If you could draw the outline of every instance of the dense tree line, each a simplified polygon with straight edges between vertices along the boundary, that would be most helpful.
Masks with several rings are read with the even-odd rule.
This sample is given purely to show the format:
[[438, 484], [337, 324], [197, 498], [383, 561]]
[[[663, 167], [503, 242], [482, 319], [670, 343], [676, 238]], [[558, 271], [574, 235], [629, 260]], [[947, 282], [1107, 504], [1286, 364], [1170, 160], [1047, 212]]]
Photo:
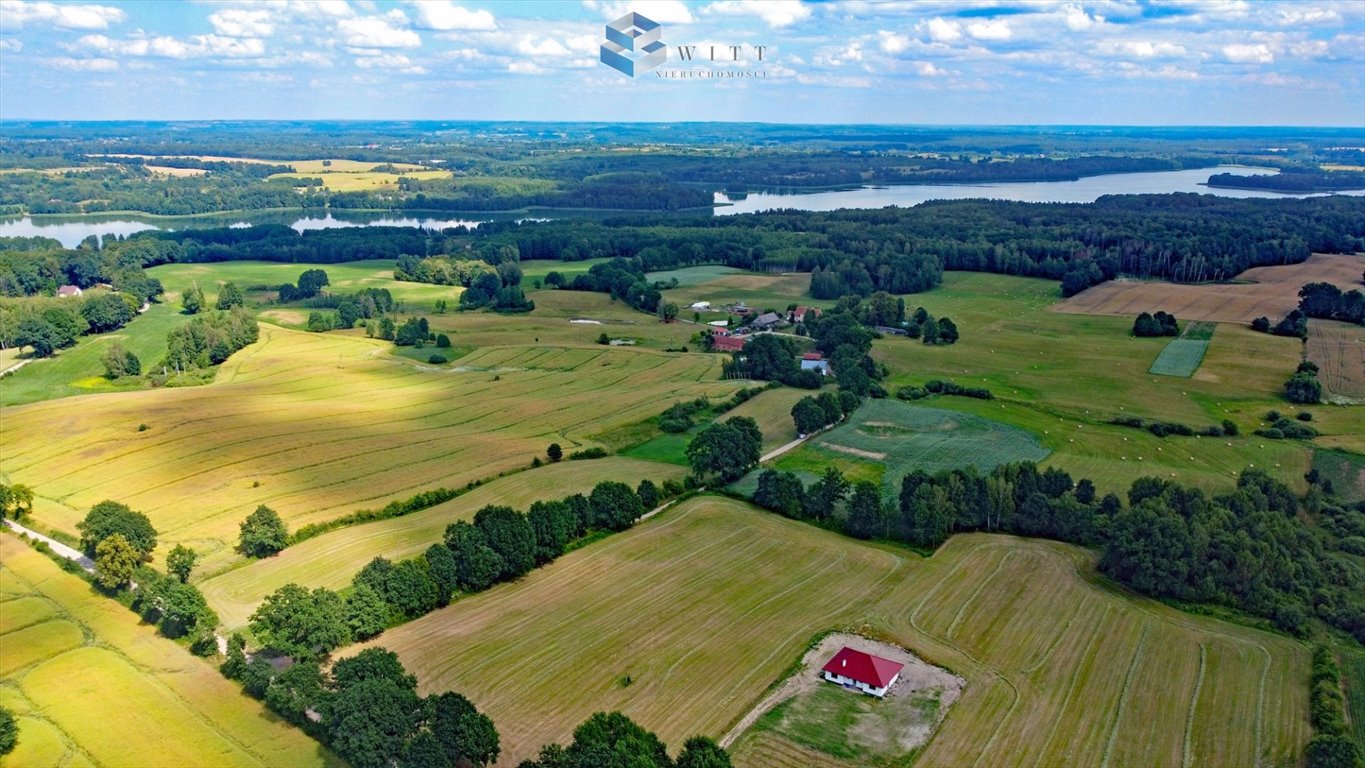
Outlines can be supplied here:
[[1231, 173], [1212, 174], [1206, 183], [1209, 187], [1264, 190], [1289, 193], [1307, 193], [1331, 191], [1365, 189], [1365, 172], [1353, 171], [1324, 171], [1317, 169], [1286, 168], [1281, 173], [1272, 175], [1247, 175]]
[[729, 399], [715, 404], [708, 397], [703, 396], [690, 401], [683, 401], [675, 403], [663, 412], [658, 419], [658, 424], [661, 431], [669, 433], [685, 433], [694, 426], [696, 419], [708, 416], [716, 416], [741, 405], [766, 390], [778, 386], [775, 382], [763, 387], [749, 387], [738, 390]]
[[686, 741], [676, 761], [670, 758], [665, 744], [657, 735], [638, 725], [620, 712], [596, 712], [575, 730], [572, 741], [565, 747], [557, 744], [545, 745], [536, 759], [522, 761], [517, 768], [731, 768], [731, 762], [725, 750], [707, 737], [694, 737]]
[[1300, 309], [1295, 308], [1273, 325], [1267, 317], [1263, 316], [1254, 319], [1251, 324], [1252, 329], [1260, 332], [1306, 340], [1308, 335], [1308, 316]]
[[1362, 748], [1351, 736], [1346, 722], [1344, 701], [1342, 695], [1342, 677], [1337, 659], [1326, 646], [1318, 645], [1313, 650], [1310, 680], [1310, 720], [1315, 734], [1306, 748], [1307, 768], [1356, 768], [1361, 764]]
[[[1304, 500], [1260, 470], [1243, 471], [1233, 492], [1211, 497], [1200, 490], [1157, 478], [1142, 478], [1133, 484], [1125, 501], [1112, 494], [1100, 498], [1090, 480], [1075, 481], [1063, 470], [1024, 464], [1002, 466], [983, 476], [972, 467], [929, 475], [919, 470], [903, 477], [897, 498], [887, 504], [876, 484], [848, 484], [834, 467], [808, 489], [794, 474], [765, 470], [760, 476], [754, 503], [788, 516], [808, 520], [860, 538], [884, 538], [933, 549], [954, 532], [985, 530], [1056, 539], [1100, 549], [1100, 571], [1145, 594], [1185, 601], [1227, 605], [1272, 620], [1279, 628], [1300, 633], [1312, 615], [1365, 641], [1365, 572], [1335, 531], [1365, 532], [1365, 505], [1341, 506], [1315, 484]], [[1315, 518], [1334, 521], [1330, 531], [1305, 523], [1304, 511]]]
[[1343, 291], [1332, 283], [1318, 282], [1304, 285], [1299, 292], [1299, 309], [1306, 317], [1335, 320], [1358, 324], [1365, 324], [1365, 295], [1358, 289]]
[[1285, 396], [1290, 402], [1298, 404], [1315, 404], [1321, 402], [1323, 389], [1321, 383], [1317, 378], [1319, 370], [1317, 365], [1309, 361], [1299, 363], [1295, 372], [1285, 383]]
[[287, 182], [260, 182], [259, 168], [247, 163], [223, 163], [207, 174], [181, 177], [155, 174], [139, 162], [119, 165], [87, 168], [59, 173], [20, 172], [7, 175], [5, 185], [0, 190], [0, 205], [35, 214], [67, 214], [133, 211], [159, 215], [204, 214], [230, 210], [252, 210], [282, 208], [323, 207], [327, 197], [316, 193], [301, 195]]
[[255, 318], [244, 307], [235, 307], [229, 311], [197, 315], [187, 323], [171, 331], [168, 335], [166, 356], [161, 364], [165, 369], [179, 372], [216, 366], [227, 360], [230, 355], [258, 339], [259, 327]]

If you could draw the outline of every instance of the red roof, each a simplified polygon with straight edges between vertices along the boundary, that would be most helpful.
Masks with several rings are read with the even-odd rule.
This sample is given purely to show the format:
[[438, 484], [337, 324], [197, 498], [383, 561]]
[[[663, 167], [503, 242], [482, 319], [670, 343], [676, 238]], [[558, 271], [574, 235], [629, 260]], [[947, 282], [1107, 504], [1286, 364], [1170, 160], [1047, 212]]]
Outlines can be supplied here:
[[820, 352], [807, 352], [802, 355], [802, 360], [821, 360], [824, 358]]
[[726, 336], [717, 335], [713, 337], [713, 350], [732, 352], [743, 350], [745, 339], [740, 337]]
[[903, 664], [846, 647], [844, 647], [822, 668], [825, 672], [846, 677], [875, 688], [883, 688], [889, 685], [896, 676], [903, 668]]

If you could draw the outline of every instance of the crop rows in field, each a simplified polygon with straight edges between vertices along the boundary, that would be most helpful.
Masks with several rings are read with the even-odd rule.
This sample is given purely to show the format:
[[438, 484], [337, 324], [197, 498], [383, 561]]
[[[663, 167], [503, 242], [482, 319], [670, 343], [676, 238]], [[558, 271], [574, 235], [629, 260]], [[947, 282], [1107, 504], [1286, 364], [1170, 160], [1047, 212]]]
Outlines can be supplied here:
[[[956, 536], [932, 559], [856, 542], [725, 499], [701, 496], [604, 543], [579, 550], [513, 584], [498, 587], [385, 633], [373, 643], [396, 651], [426, 692], [454, 689], [466, 693], [495, 719], [504, 737], [503, 765], [513, 765], [551, 740], [565, 741], [574, 726], [594, 710], [620, 709], [674, 745], [695, 732], [718, 737], [746, 713], [820, 630], [861, 626], [967, 678], [968, 687], [916, 765], [1293, 765], [1308, 737], [1305, 649], [1288, 639], [1187, 614], [1092, 583], [1093, 561], [1083, 550], [1054, 543], [984, 535]], [[738, 741], [735, 756], [738, 766], [796, 765], [810, 759], [805, 750], [770, 734]]]
[[1210, 345], [1210, 341], [1180, 338], [1171, 341], [1165, 346], [1150, 367], [1149, 372], [1158, 375], [1188, 378], [1192, 376], [1199, 367]]
[[9, 447], [0, 464], [9, 481], [27, 483], [41, 495], [35, 512], [43, 523], [70, 531], [91, 504], [112, 497], [148, 514], [166, 542], [187, 541], [210, 557], [202, 569], [213, 570], [225, 561], [239, 521], [260, 503], [276, 508], [292, 528], [408, 496], [418, 488], [453, 487], [527, 465], [553, 441], [573, 450], [605, 426], [633, 422], [658, 412], [660, 403], [707, 394], [722, 399], [742, 384], [718, 380], [718, 358], [602, 348], [526, 347], [481, 349], [461, 359], [456, 367], [436, 369], [393, 358], [384, 343], [354, 337], [297, 333], [265, 325], [261, 340], [225, 364], [214, 386], [124, 393], [83, 401], [79, 409], [59, 401], [5, 410], [4, 435]]
[[15, 766], [144, 766], [151, 768], [196, 765], [233, 766], [319, 766], [340, 764], [307, 736], [269, 714], [210, 666], [170, 641], [158, 638], [127, 609], [93, 591], [86, 581], [62, 571], [52, 562], [9, 534], [0, 537], [0, 643], [0, 703], [14, 711], [19, 723], [18, 747], [4, 764]]
[[1328, 396], [1335, 396], [1357, 402], [1365, 402], [1365, 327], [1338, 322], [1314, 319], [1309, 322], [1309, 335], [1306, 347], [1308, 359], [1319, 367], [1318, 379], [1322, 382]]
[[776, 461], [776, 467], [808, 471], [813, 456], [847, 462], [875, 464], [885, 469], [880, 474], [884, 492], [898, 494], [901, 478], [917, 469], [931, 473], [970, 465], [986, 472], [1001, 464], [1023, 461], [1040, 461], [1050, 453], [1039, 439], [1025, 430], [975, 415], [890, 400], [868, 400], [842, 425], [817, 436], [790, 458], [784, 456]]

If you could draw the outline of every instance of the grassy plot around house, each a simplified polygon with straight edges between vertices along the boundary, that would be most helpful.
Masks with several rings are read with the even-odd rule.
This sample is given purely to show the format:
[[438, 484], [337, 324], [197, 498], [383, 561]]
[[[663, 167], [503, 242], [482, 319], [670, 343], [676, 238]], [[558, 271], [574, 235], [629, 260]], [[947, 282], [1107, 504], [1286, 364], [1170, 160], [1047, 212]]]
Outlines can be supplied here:
[[892, 696], [883, 699], [825, 684], [784, 702], [762, 716], [751, 729], [750, 733], [769, 731], [797, 744], [836, 758], [862, 763], [906, 756], [907, 752], [893, 738], [900, 732], [918, 727], [930, 728], [936, 719], [940, 705], [937, 690], [916, 695]]
[[1042, 461], [1050, 452], [1037, 437], [1025, 430], [997, 421], [959, 412], [889, 400], [869, 400], [853, 413], [845, 423], [812, 439], [801, 448], [776, 460], [774, 466], [780, 469], [815, 471], [822, 465], [872, 464], [881, 471], [872, 473], [853, 471], [852, 477], [869, 480], [869, 473], [879, 477], [885, 493], [893, 495], [899, 492], [900, 479], [917, 469], [930, 473], [971, 465], [986, 472], [1001, 464], [1023, 461]]
[[178, 768], [191, 765], [236, 766], [341, 766], [341, 762], [301, 731], [273, 715], [206, 663], [171, 641], [160, 637], [122, 605], [96, 592], [87, 581], [62, 571], [56, 564], [9, 533], [0, 537], [0, 702], [16, 711], [19, 721], [18, 747], [2, 761], [5, 766], [92, 765]]
[[1182, 336], [1167, 343], [1149, 369], [1150, 373], [1158, 375], [1189, 378], [1197, 371], [1209, 347], [1216, 325], [1208, 322], [1190, 322]]
[[[725, 498], [701, 496], [682, 503], [635, 528], [565, 556], [519, 580], [470, 597], [387, 632], [371, 644], [391, 649], [417, 677], [422, 694], [458, 689], [498, 722], [506, 766], [533, 755], [544, 743], [563, 741], [594, 710], [620, 710], [673, 745], [696, 733], [720, 738], [756, 706], [770, 685], [785, 678], [817, 632], [848, 627], [900, 646], [968, 681], [960, 699], [916, 759], [916, 766], [1102, 764], [1231, 766], [1296, 764], [1309, 737], [1306, 647], [1288, 638], [1186, 613], [1115, 588], [1095, 574], [1093, 552], [1053, 542], [984, 534], [958, 535], [927, 560], [905, 550], [856, 541]], [[742, 736], [733, 758], [740, 768], [831, 764], [876, 765], [871, 759], [823, 760], [820, 753], [771, 731], [763, 735], [758, 759]], [[509, 675], [507, 669], [535, 669], [535, 675]]]

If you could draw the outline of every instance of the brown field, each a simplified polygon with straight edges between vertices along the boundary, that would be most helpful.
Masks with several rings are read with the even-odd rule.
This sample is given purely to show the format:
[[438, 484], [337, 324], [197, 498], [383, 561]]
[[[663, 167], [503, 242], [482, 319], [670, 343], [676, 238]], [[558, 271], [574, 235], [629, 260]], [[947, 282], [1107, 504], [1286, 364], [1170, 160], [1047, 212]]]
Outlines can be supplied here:
[[[692, 734], [721, 737], [761, 700], [768, 685], [786, 677], [817, 632], [848, 628], [902, 647], [968, 680], [961, 698], [916, 761], [916, 766], [1209, 766], [1295, 766], [1310, 734], [1307, 712], [1307, 649], [1289, 638], [1182, 612], [1118, 589], [1095, 574], [1093, 553], [1060, 543], [981, 534], [957, 535], [928, 560], [901, 549], [862, 543], [725, 498], [702, 496], [678, 505], [636, 528], [572, 553], [520, 580], [465, 599], [381, 635], [369, 644], [393, 650], [417, 677], [423, 693], [457, 689], [490, 714], [503, 736], [501, 766], [513, 766], [551, 740], [563, 742], [595, 710], [619, 710], [657, 733], [676, 750]], [[735, 763], [742, 768], [861, 764], [841, 763], [756, 727], [736, 743]]]
[[1308, 359], [1320, 367], [1319, 378], [1330, 396], [1354, 401], [1365, 400], [1365, 328], [1341, 322], [1314, 320], [1309, 322], [1309, 338], [1307, 344]]
[[1365, 266], [1365, 256], [1315, 254], [1304, 264], [1252, 268], [1238, 275], [1236, 283], [1191, 285], [1154, 281], [1121, 280], [1103, 283], [1050, 307], [1052, 311], [1081, 314], [1134, 316], [1143, 311], [1163, 310], [1174, 314], [1181, 320], [1202, 320], [1219, 322], [1248, 323], [1257, 317], [1264, 316], [1275, 320], [1297, 307], [1299, 289], [1309, 282], [1330, 282], [1344, 289], [1361, 288], [1361, 273]]

